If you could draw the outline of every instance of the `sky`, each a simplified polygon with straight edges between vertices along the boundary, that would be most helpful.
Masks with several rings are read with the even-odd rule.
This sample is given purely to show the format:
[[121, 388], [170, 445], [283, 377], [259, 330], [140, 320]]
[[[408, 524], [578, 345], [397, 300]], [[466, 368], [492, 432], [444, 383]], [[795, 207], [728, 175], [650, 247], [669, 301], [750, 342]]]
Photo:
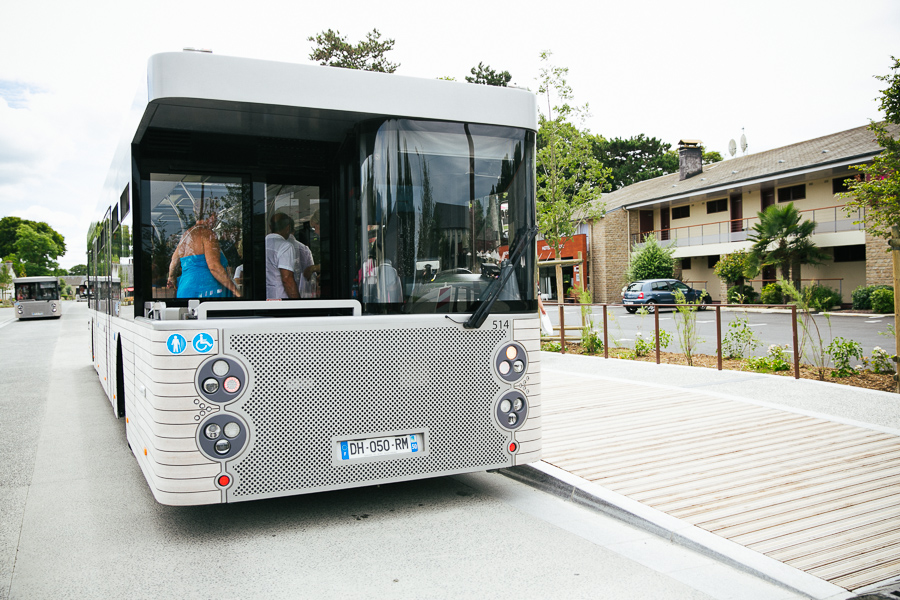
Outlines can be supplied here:
[[400, 65], [397, 74], [427, 78], [454, 77], [461, 82], [480, 61], [498, 71], [509, 70], [514, 84], [537, 91], [543, 51], [551, 51], [550, 66], [566, 67], [577, 105], [589, 104], [590, 115], [582, 125], [607, 138], [647, 135], [676, 146], [680, 139], [697, 139], [728, 158], [728, 141], [746, 135], [750, 154], [861, 126], [880, 118], [876, 99], [884, 85], [873, 77], [889, 73], [892, 56], [900, 56], [900, 1], [874, 0], [858, 4], [832, 0], [688, 0], [508, 2], [458, 0], [451, 2], [348, 0], [318, 3], [277, 0], [153, 0], [108, 0], [4, 2], [0, 31], [0, 215], [46, 222], [66, 237], [67, 253], [58, 260], [63, 268], [86, 262], [84, 245], [89, 224], [104, 214], [96, 202], [121, 134], [121, 124], [152, 54], [191, 47], [209, 49], [218, 54], [310, 64], [311, 35], [333, 28], [355, 43], [374, 28], [397, 42], [387, 58]]

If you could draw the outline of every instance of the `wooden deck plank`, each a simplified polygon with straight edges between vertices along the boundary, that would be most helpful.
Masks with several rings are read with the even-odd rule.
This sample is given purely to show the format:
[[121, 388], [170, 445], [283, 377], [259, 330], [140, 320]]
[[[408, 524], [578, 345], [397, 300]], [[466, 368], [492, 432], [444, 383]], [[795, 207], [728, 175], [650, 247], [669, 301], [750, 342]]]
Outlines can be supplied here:
[[757, 476], [733, 477], [729, 480], [706, 480], [702, 485], [694, 483], [686, 486], [676, 486], [643, 494], [634, 494], [635, 499], [654, 504], [688, 499], [706, 494], [733, 494], [735, 490], [741, 490], [747, 488], [763, 490], [787, 483], [795, 483], [801, 481], [809, 481], [817, 477], [833, 474], [849, 474], [855, 472], [857, 468], [865, 468], [881, 465], [900, 456], [900, 449], [896, 449], [893, 443], [884, 442], [874, 447], [874, 451], [864, 456], [858, 456], [852, 459], [831, 459], [814, 465], [800, 464], [791, 468], [786, 464], [776, 473], [764, 473]]
[[639, 501], [852, 590], [900, 574], [900, 437], [889, 434], [694, 391], [614, 381], [577, 374], [543, 371], [543, 453], [545, 461]]
[[702, 518], [712, 520], [730, 515], [745, 514], [757, 509], [776, 506], [783, 507], [791, 502], [800, 500], [817, 501], [824, 498], [848, 496], [858, 492], [885, 486], [892, 486], [900, 484], [900, 462], [892, 468], [887, 468], [873, 477], [873, 472], [867, 472], [849, 477], [845, 475], [832, 476], [821, 482], [817, 479], [806, 479], [788, 489], [783, 486], [750, 492], [722, 501], [711, 501], [679, 510], [665, 509], [669, 514], [690, 522], [694, 516], [702, 515]]

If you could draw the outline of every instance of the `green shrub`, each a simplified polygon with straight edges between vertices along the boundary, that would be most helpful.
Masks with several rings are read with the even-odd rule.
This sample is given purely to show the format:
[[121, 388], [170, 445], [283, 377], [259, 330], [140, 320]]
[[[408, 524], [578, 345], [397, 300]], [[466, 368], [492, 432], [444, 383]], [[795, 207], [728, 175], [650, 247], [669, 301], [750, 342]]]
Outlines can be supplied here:
[[747, 360], [748, 367], [757, 372], [771, 372], [789, 370], [790, 366], [788, 359], [787, 346], [783, 347], [776, 345], [770, 345], [768, 349], [768, 354], [764, 357], [752, 357]]
[[748, 256], [746, 251], [741, 250], [721, 257], [714, 267], [714, 272], [716, 276], [728, 283], [735, 283], [744, 278], [748, 263]]
[[561, 348], [561, 344], [558, 342], [551, 341], [541, 344], [541, 350], [547, 352], [560, 352]]
[[[655, 352], [656, 346], [656, 340], [654, 336], [649, 339], [645, 339], [640, 332], [637, 332], [635, 342], [634, 354], [638, 357], [647, 356], [651, 352]], [[659, 330], [660, 348], [665, 350], [672, 341], [672, 335], [668, 332], [664, 330]]]
[[734, 286], [728, 289], [727, 294], [727, 304], [754, 304], [758, 293], [749, 285], [745, 285], [743, 286]]
[[647, 234], [644, 239], [643, 247], [632, 251], [628, 270], [625, 275], [627, 282], [635, 281], [644, 279], [673, 278], [675, 260], [673, 256], [675, 251], [675, 245], [661, 247], [653, 235]]
[[836, 306], [840, 305], [842, 301], [840, 294], [836, 291], [826, 286], [819, 284], [814, 284], [803, 289], [802, 294], [804, 302], [812, 309], [820, 312], [827, 311]]
[[780, 287], [777, 283], [772, 283], [763, 287], [761, 293], [761, 304], [784, 304], [783, 294]]
[[896, 359], [896, 355], [892, 355], [878, 346], [873, 349], [871, 358], [862, 357], [861, 361], [865, 369], [877, 374], [895, 373], [895, 368], [894, 363]]
[[893, 290], [892, 286], [884, 285], [870, 285], [868, 286], [859, 286], [851, 293], [852, 303], [852, 308], [859, 310], [868, 310], [872, 309], [871, 300], [871, 296], [877, 289], [886, 289]]
[[749, 325], [749, 321], [746, 316], [738, 316], [727, 325], [729, 329], [722, 340], [722, 354], [728, 358], [739, 359], [743, 358], [761, 344], [759, 340], [755, 335]]
[[826, 353], [831, 357], [836, 369], [831, 372], [832, 377], [845, 377], [855, 374], [855, 369], [850, 364], [850, 359], [855, 358], [860, 361], [863, 357], [862, 348], [858, 342], [844, 338], [839, 336], [833, 339], [826, 349]]
[[585, 327], [582, 332], [582, 346], [585, 351], [590, 354], [597, 354], [603, 352], [604, 346], [602, 332], [592, 327]]
[[892, 289], [881, 288], [873, 291], [871, 295], [871, 307], [874, 312], [882, 314], [894, 313], [894, 293]]

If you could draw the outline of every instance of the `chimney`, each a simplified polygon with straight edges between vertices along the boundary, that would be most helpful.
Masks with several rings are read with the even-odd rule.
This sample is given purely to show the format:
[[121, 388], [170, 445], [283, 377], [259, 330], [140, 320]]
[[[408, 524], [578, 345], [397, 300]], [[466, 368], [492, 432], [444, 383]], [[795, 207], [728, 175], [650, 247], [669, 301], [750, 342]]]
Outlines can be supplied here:
[[702, 173], [702, 148], [700, 140], [694, 140], [684, 139], [679, 141], [679, 180], [685, 180], [698, 174]]

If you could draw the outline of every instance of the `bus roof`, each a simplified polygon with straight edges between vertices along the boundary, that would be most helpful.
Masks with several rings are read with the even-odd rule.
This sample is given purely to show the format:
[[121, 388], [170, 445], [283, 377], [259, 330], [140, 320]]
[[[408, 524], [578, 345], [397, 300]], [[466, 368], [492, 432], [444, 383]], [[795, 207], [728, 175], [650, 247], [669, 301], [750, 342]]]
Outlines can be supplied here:
[[215, 107], [220, 110], [227, 104], [242, 112], [263, 113], [277, 119], [279, 115], [292, 116], [291, 108], [313, 111], [328, 111], [330, 118], [340, 119], [341, 113], [347, 113], [348, 121], [357, 122], [369, 115], [373, 118], [389, 116], [489, 124], [537, 130], [537, 107], [535, 93], [521, 89], [463, 83], [341, 68], [233, 57], [201, 52], [174, 52], [153, 55], [148, 62], [147, 103], [158, 105], [144, 117], [146, 127], [149, 116], [157, 126], [165, 126], [174, 113], [191, 113], [196, 127], [200, 107]]
[[13, 283], [27, 283], [31, 282], [38, 283], [55, 282], [59, 283], [59, 278], [54, 276], [31, 276], [29, 277], [25, 277], [13, 278]]

